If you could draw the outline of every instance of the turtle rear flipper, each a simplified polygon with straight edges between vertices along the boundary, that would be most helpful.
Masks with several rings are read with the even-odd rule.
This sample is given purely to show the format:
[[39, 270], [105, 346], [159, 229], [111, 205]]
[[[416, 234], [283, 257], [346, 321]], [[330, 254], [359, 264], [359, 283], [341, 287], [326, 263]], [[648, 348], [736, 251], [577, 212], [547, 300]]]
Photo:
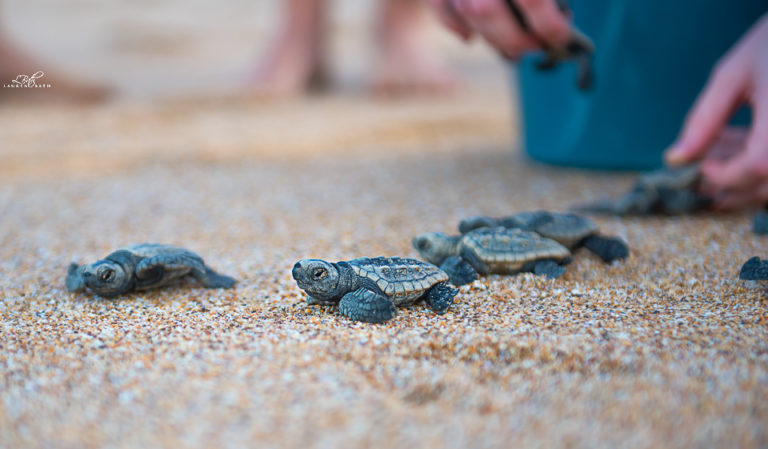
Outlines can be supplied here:
[[768, 280], [768, 262], [762, 260], [758, 257], [754, 257], [745, 262], [740, 271], [739, 278], [743, 280]]
[[533, 272], [537, 275], [541, 275], [545, 276], [549, 278], [556, 278], [562, 276], [566, 272], [566, 268], [555, 261], [551, 259], [544, 259], [536, 262], [533, 268]]
[[605, 263], [610, 263], [615, 260], [626, 258], [629, 253], [628, 245], [620, 239], [616, 237], [608, 237], [597, 235], [591, 235], [582, 240], [582, 245], [590, 251], [602, 259]]
[[453, 256], [446, 259], [440, 267], [444, 272], [448, 274], [451, 284], [458, 286], [464, 285], [475, 281], [479, 278], [477, 271], [468, 262], [457, 256]]
[[441, 283], [437, 284], [430, 289], [426, 297], [426, 301], [429, 307], [438, 314], [444, 313], [453, 302], [454, 296], [458, 293], [458, 289], [451, 287], [446, 281]]
[[339, 303], [339, 312], [353, 320], [371, 323], [379, 323], [387, 321], [393, 318], [396, 313], [396, 309], [392, 301], [385, 296], [364, 288], [360, 288], [343, 296]]
[[77, 292], [83, 290], [85, 286], [83, 279], [82, 271], [80, 265], [73, 262], [68, 266], [68, 272], [66, 277], [65, 282], [66, 289], [70, 292]]
[[207, 288], [231, 288], [235, 285], [236, 281], [235, 279], [229, 276], [217, 273], [214, 270], [207, 266], [204, 266], [205, 274], [202, 278], [198, 278], [203, 285]]

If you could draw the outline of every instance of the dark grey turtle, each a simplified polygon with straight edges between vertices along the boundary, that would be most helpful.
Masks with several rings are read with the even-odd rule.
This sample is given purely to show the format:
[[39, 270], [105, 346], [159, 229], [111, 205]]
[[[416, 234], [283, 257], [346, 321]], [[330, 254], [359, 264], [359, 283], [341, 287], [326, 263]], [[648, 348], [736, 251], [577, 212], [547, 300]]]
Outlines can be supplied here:
[[627, 257], [629, 252], [627, 245], [620, 239], [616, 237], [607, 237], [599, 234], [599, 225], [588, 218], [575, 214], [567, 214], [540, 210], [542, 211], [524, 212], [499, 218], [484, 216], [476, 216], [461, 221], [459, 225], [459, 231], [463, 234], [479, 228], [494, 227], [516, 228], [535, 232], [542, 236], [556, 241], [573, 251], [581, 247], [585, 247], [607, 263]]
[[614, 200], [602, 200], [591, 204], [575, 207], [576, 211], [588, 213], [619, 215], [683, 214], [692, 213], [709, 208], [712, 203], [712, 197], [698, 192], [702, 178], [698, 165], [689, 165], [681, 167], [660, 169], [640, 176], [631, 190], [625, 194]]
[[396, 313], [395, 306], [409, 305], [423, 299], [432, 310], [440, 314], [446, 311], [458, 291], [448, 284], [449, 275], [434, 265], [413, 259], [394, 257], [377, 257], [373, 258], [361, 258], [333, 263], [317, 259], [303, 259], [296, 263], [291, 272], [299, 287], [309, 295], [307, 299], [308, 304], [338, 304], [340, 313], [354, 320], [372, 323], [380, 323], [393, 318]]
[[[587, 90], [592, 86], [594, 76], [592, 66], [592, 58], [594, 51], [594, 45], [590, 39], [580, 31], [574, 28], [571, 34], [568, 44], [564, 48], [553, 47], [540, 37], [535, 35], [531, 29], [525, 16], [513, 0], [506, 0], [507, 5], [521, 27], [535, 38], [545, 53], [545, 58], [537, 63], [537, 69], [542, 70], [547, 70], [552, 68], [562, 61], [567, 60], [574, 60], [578, 66], [577, 86], [582, 90]], [[557, 5], [561, 11], [567, 13], [571, 10], [567, 0], [556, 0]]]
[[451, 236], [441, 233], [426, 233], [413, 238], [413, 245], [426, 260], [439, 266], [448, 273], [453, 285], [461, 285], [474, 281], [478, 274], [512, 274], [528, 271], [554, 278], [562, 275], [565, 271], [564, 265], [570, 262], [571, 252], [558, 242], [543, 237], [536, 233], [519, 229], [497, 228], [480, 228], [458, 236]]
[[745, 262], [740, 271], [739, 278], [743, 280], [768, 280], [768, 260], [762, 260], [758, 257], [752, 257], [746, 262]]
[[130, 292], [134, 290], [144, 290], [166, 286], [177, 282], [187, 275], [194, 277], [206, 288], [231, 288], [236, 282], [233, 278], [219, 274], [206, 265], [201, 257], [192, 251], [168, 245], [158, 244], [140, 244], [126, 247], [111, 253], [102, 260], [87, 265], [70, 264], [65, 283], [69, 292], [77, 292], [87, 288], [101, 296], [110, 297]]

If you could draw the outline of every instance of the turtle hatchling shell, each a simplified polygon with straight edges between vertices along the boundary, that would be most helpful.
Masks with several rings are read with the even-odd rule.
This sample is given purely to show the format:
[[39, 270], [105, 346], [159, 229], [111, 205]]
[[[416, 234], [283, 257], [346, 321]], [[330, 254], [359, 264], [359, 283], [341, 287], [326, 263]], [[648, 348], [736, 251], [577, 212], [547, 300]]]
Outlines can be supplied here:
[[394, 257], [378, 257], [374, 258], [362, 258], [350, 260], [349, 264], [357, 275], [371, 281], [398, 305], [411, 302], [423, 296], [427, 290], [436, 284], [450, 279], [446, 273], [434, 265], [414, 259]]
[[535, 232], [498, 227], [496, 228], [482, 228], [465, 234], [460, 241], [462, 258], [469, 259], [475, 257], [486, 265], [489, 273], [515, 273], [521, 271], [527, 263], [543, 259], [563, 260], [571, 256], [569, 249], [554, 240], [542, 237]]
[[544, 237], [555, 240], [569, 248], [573, 248], [577, 244], [586, 237], [595, 234], [599, 231], [599, 226], [593, 221], [585, 217], [573, 214], [549, 213], [552, 219], [532, 229]]

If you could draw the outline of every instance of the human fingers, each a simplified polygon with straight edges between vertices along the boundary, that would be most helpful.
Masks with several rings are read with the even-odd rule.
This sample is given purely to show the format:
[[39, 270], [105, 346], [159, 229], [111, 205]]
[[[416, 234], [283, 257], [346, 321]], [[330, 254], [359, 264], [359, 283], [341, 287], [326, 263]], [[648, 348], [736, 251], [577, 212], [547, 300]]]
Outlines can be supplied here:
[[723, 161], [729, 159], [745, 149], [747, 140], [749, 133], [749, 128], [742, 126], [728, 126], [722, 130], [705, 154], [703, 160], [718, 160]]
[[740, 58], [728, 59], [716, 68], [693, 106], [686, 119], [678, 141], [666, 151], [665, 158], [669, 165], [678, 165], [688, 163], [700, 158], [719, 134], [737, 106], [743, 102], [748, 84], [749, 69], [748, 62]]
[[720, 211], [735, 210], [742, 209], [749, 206], [762, 206], [768, 203], [768, 183], [764, 183], [758, 188], [749, 192], [727, 193], [716, 196], [712, 209]]
[[560, 47], [566, 46], [570, 40], [571, 36], [571, 27], [568, 19], [565, 13], [561, 11], [554, 0], [513, 0], [519, 8], [528, 21], [536, 36], [543, 40], [551, 46]]
[[441, 23], [458, 35], [465, 41], [470, 39], [473, 34], [471, 28], [461, 17], [456, 10], [453, 0], [427, 0], [428, 4], [432, 7]]
[[517, 59], [524, 51], [538, 48], [539, 44], [534, 37], [528, 34], [519, 24], [502, 0], [453, 0], [457, 12], [469, 25], [472, 30], [483, 37], [488, 43], [496, 48], [506, 56], [512, 59]]
[[702, 171], [709, 181], [718, 189], [724, 191], [748, 191], [758, 187], [768, 180], [768, 85], [758, 85], [752, 93], [753, 113], [752, 124], [746, 142], [745, 149], [734, 157], [723, 162], [714, 161], [706, 161], [702, 166]]

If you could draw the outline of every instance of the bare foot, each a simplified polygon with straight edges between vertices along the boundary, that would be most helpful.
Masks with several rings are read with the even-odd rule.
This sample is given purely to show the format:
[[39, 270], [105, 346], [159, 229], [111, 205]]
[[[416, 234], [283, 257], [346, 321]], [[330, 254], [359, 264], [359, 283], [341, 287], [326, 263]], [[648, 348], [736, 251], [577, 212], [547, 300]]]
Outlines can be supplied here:
[[[0, 35], [0, 99], [10, 99], [22, 101], [61, 101], [75, 103], [92, 103], [104, 101], [112, 93], [111, 89], [104, 86], [82, 82], [63, 74], [44, 68], [43, 64], [39, 63], [10, 43], [8, 39]], [[35, 81], [27, 81], [27, 85], [42, 86], [37, 88], [21, 87], [24, 81], [31, 78]]]
[[373, 88], [377, 93], [394, 94], [419, 92], [434, 93], [444, 93], [454, 91], [459, 84], [457, 77], [439, 60], [425, 35], [426, 19], [422, 2], [415, 0], [383, 0], [379, 38], [379, 56], [372, 82]]
[[249, 82], [249, 89], [253, 94], [266, 96], [287, 97], [303, 94], [309, 89], [324, 88], [328, 81], [323, 59], [324, 28], [325, 0], [287, 0], [286, 5], [285, 19], [276, 39], [268, 51], [267, 56], [262, 62]]

